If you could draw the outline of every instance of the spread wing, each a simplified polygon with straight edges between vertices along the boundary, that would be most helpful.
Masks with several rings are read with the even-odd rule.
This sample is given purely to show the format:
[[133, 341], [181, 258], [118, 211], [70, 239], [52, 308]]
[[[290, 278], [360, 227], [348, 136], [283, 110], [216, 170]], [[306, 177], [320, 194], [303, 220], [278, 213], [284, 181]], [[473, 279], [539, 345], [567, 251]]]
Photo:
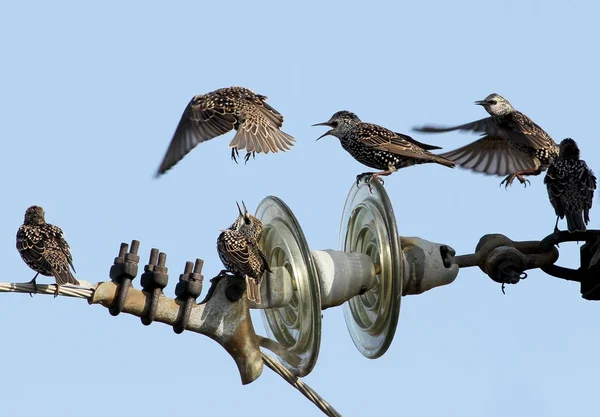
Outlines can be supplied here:
[[440, 156], [447, 158], [463, 168], [489, 175], [494, 175], [505, 176], [523, 170], [536, 168], [536, 164], [531, 157], [515, 148], [508, 140], [498, 137], [486, 136], [481, 139], [455, 150], [440, 154]]
[[205, 95], [196, 95], [187, 105], [173, 136], [156, 176], [163, 174], [171, 168], [200, 143], [204, 142], [231, 131], [235, 126], [237, 119], [235, 115], [236, 103], [228, 97], [213, 92]]
[[543, 149], [555, 144], [552, 138], [540, 127], [536, 124], [527, 116], [517, 111], [515, 111], [501, 118], [496, 118], [488, 117], [472, 122], [456, 126], [447, 127], [443, 126], [427, 125], [422, 127], [414, 128], [415, 131], [426, 133], [440, 133], [454, 131], [471, 131], [480, 133], [487, 136], [503, 138], [522, 145], [536, 149]]
[[229, 145], [239, 150], [244, 149], [248, 152], [265, 153], [283, 151], [289, 150], [294, 143], [294, 138], [282, 131], [275, 125], [271, 121], [265, 114], [263, 106], [248, 105], [243, 108], [240, 113], [240, 117], [241, 121], [237, 133]]

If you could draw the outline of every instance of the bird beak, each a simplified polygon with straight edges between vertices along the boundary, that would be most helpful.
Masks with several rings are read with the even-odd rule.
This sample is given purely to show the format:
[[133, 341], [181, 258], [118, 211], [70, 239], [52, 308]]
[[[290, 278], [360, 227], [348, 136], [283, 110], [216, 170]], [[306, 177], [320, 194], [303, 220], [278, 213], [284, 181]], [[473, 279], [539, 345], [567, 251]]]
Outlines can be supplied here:
[[485, 106], [488, 103], [484, 100], [477, 100], [479, 101], [475, 101], [474, 104], [477, 105]]
[[[331, 126], [330, 122], [323, 122], [321, 123], [313, 124], [312, 127], [317, 126], [326, 126], [331, 127]], [[326, 132], [318, 138], [315, 140], [317, 141], [322, 138], [328, 135], [330, 135], [333, 129]]]
[[334, 130], [332, 129], [326, 132], [315, 140], [317, 141], [322, 138], [326, 136], [331, 135], [331, 132]]
[[244, 213], [243, 215], [246, 219], [248, 218], [248, 214], [249, 214], [244, 202], [245, 201], [242, 201], [242, 205], [244, 209]]
[[236, 204], [238, 208], [239, 214], [242, 217], [245, 215], [243, 214], [239, 204], [236, 200]]

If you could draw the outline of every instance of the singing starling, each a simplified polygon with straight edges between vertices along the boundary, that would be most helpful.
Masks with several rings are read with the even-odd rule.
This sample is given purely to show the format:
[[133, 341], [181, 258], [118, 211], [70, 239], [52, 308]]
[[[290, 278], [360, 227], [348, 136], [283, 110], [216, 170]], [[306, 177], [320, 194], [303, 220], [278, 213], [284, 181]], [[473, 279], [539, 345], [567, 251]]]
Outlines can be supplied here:
[[589, 220], [589, 211], [592, 206], [594, 190], [596, 189], [596, 178], [585, 162], [580, 159], [580, 151], [575, 141], [568, 137], [560, 143], [560, 154], [549, 167], [543, 182], [547, 185], [548, 196], [557, 216], [554, 232], [558, 232], [558, 220], [567, 217], [568, 232], [585, 231]]
[[425, 126], [414, 129], [419, 132], [436, 133], [458, 130], [479, 132], [484, 137], [472, 143], [452, 151], [447, 152], [440, 155], [453, 161], [464, 168], [490, 175], [507, 176], [501, 183], [507, 187], [517, 178], [525, 187], [528, 180], [523, 176], [538, 175], [545, 170], [558, 154], [558, 146], [550, 136], [527, 116], [513, 108], [509, 101], [499, 95], [494, 93], [474, 103], [483, 107], [491, 116], [473, 122], [453, 127], [431, 126]]
[[32, 206], [26, 210], [23, 224], [19, 227], [16, 237], [16, 246], [24, 262], [37, 273], [30, 282], [34, 284], [34, 292], [37, 292], [36, 278], [40, 274], [47, 276], [54, 276], [56, 281], [55, 298], [58, 294], [59, 286], [67, 284], [80, 285], [72, 274], [70, 268], [75, 272], [69, 246], [63, 236], [63, 232], [59, 227], [45, 222], [44, 211], [42, 207]]
[[438, 147], [421, 143], [406, 135], [394, 132], [378, 125], [362, 122], [354, 113], [347, 111], [338, 111], [327, 122], [314, 124], [313, 126], [327, 126], [333, 128], [316, 139], [318, 140], [329, 134], [338, 138], [343, 148], [359, 162], [369, 167], [381, 170], [381, 172], [365, 172], [357, 176], [357, 184], [363, 177], [370, 186], [371, 179], [377, 179], [384, 183], [380, 176], [387, 176], [399, 169], [418, 164], [429, 163], [437, 163], [451, 168], [455, 166], [454, 162], [448, 160], [443, 157], [430, 153], [429, 150], [442, 149]]
[[225, 267], [229, 271], [245, 278], [247, 286], [247, 296], [249, 300], [253, 301], [257, 304], [261, 304], [260, 283], [263, 275], [265, 271], [270, 271], [267, 260], [258, 243], [262, 234], [263, 227], [261, 222], [255, 217], [249, 214], [244, 203], [244, 213], [238, 205], [239, 216], [229, 229], [222, 230], [217, 240], [217, 248], [219, 256]]
[[207, 94], [194, 96], [186, 107], [162, 162], [157, 172], [157, 177], [163, 174], [176, 164], [198, 144], [214, 138], [235, 129], [237, 133], [229, 145], [232, 149], [231, 154], [232, 159], [236, 162], [240, 150], [246, 149], [245, 162], [257, 153], [265, 153], [289, 150], [294, 143], [294, 138], [280, 130], [283, 123], [283, 116], [266, 102], [267, 97], [256, 93], [244, 87], [231, 87], [218, 89]]

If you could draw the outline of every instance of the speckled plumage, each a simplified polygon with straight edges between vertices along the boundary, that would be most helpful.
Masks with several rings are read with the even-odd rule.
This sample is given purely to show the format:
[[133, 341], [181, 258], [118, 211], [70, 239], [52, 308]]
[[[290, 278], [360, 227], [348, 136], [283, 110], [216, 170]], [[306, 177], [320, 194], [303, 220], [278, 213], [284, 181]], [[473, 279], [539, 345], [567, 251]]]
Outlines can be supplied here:
[[260, 282], [265, 271], [270, 271], [267, 261], [259, 245], [259, 241], [261, 237], [263, 228], [262, 223], [255, 217], [249, 214], [244, 205], [244, 213], [239, 209], [239, 216], [229, 229], [222, 230], [217, 240], [217, 249], [219, 257], [227, 270], [235, 274], [245, 278], [247, 285], [247, 298], [261, 305], [260, 286]]
[[25, 263], [32, 269], [37, 272], [31, 282], [35, 285], [38, 274], [49, 276], [54, 276], [57, 285], [56, 294], [58, 294], [58, 287], [67, 284], [80, 285], [72, 273], [70, 267], [75, 271], [69, 246], [64, 238], [62, 230], [57, 226], [46, 223], [43, 209], [38, 206], [31, 206], [26, 211], [23, 224], [19, 227], [16, 237], [16, 247]]
[[235, 129], [237, 133], [229, 145], [232, 149], [231, 156], [236, 162], [239, 150], [246, 150], [245, 162], [257, 153], [265, 153], [289, 150], [294, 144], [294, 138], [280, 130], [283, 123], [283, 116], [266, 102], [267, 97], [256, 93], [244, 87], [230, 87], [216, 90], [203, 95], [197, 95], [193, 97], [186, 107], [161, 164], [156, 175], [162, 175], [176, 164], [198, 144], [214, 138]]
[[558, 146], [550, 136], [527, 116], [513, 108], [511, 104], [503, 97], [495, 93], [475, 103], [483, 106], [490, 116], [473, 122], [453, 127], [427, 126], [415, 128], [416, 131], [430, 133], [450, 132], [455, 130], [480, 132], [483, 136], [481, 139], [460, 148], [441, 154], [443, 156], [455, 162], [461, 167], [485, 174], [507, 176], [502, 182], [508, 187], [516, 177], [523, 185], [527, 182], [522, 176], [531, 175], [537, 175], [546, 170], [548, 166], [558, 155]]
[[562, 141], [560, 145], [560, 154], [550, 165], [544, 180], [547, 187], [549, 199], [557, 216], [555, 231], [558, 231], [558, 220], [566, 217], [569, 232], [586, 231], [586, 226], [589, 222], [589, 211], [592, 207], [594, 190], [596, 189], [596, 178], [585, 162], [580, 159], [580, 152], [575, 140], [568, 138]]
[[337, 137], [340, 141], [342, 147], [359, 162], [369, 167], [381, 170], [384, 172], [359, 174], [358, 178], [365, 176], [377, 177], [388, 175], [399, 169], [418, 164], [429, 163], [436, 163], [453, 168], [455, 163], [428, 151], [441, 148], [421, 143], [406, 135], [392, 131], [376, 124], [362, 122], [354, 113], [347, 111], [339, 111], [332, 116], [329, 121], [312, 126], [328, 126], [332, 128], [319, 138], [329, 135]]

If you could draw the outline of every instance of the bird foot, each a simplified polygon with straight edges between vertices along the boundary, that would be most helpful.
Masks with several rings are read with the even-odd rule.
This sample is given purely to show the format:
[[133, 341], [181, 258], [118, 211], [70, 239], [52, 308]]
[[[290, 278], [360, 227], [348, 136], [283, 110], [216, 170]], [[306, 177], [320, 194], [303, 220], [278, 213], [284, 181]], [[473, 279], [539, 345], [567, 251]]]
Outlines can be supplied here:
[[521, 176], [520, 174], [515, 173], [507, 176], [500, 184], [500, 186], [505, 185], [505, 190], [510, 184], [511, 186], [515, 178], [518, 179], [521, 184], [525, 184], [524, 185], [526, 188], [528, 184], [531, 184], [529, 180]]
[[[33, 284], [33, 294], [37, 294], [38, 290], [37, 283], [36, 284], [36, 279], [38, 275], [37, 273], [36, 276], [28, 283]], [[30, 297], [33, 297], [32, 293], [29, 293]]]
[[237, 159], [239, 156], [239, 152], [237, 148], [233, 147], [231, 153], [231, 158], [236, 164], [238, 163]]
[[59, 295], [59, 291], [60, 287], [57, 283], [56, 286], [56, 288], [54, 294], [54, 298], [55, 298]]
[[361, 180], [365, 180], [364, 181], [367, 185], [371, 194], [372, 192], [373, 194], [371, 182], [375, 179], [379, 181], [382, 185], [384, 184], [384, 180], [379, 175], [375, 173], [371, 173], [367, 172], [368, 173], [364, 173], [357, 175], [356, 179], [356, 183], [357, 187], [358, 187]]
[[244, 163], [247, 164], [247, 163], [251, 156], [254, 160], [256, 152], [247, 152], [244, 158]]

